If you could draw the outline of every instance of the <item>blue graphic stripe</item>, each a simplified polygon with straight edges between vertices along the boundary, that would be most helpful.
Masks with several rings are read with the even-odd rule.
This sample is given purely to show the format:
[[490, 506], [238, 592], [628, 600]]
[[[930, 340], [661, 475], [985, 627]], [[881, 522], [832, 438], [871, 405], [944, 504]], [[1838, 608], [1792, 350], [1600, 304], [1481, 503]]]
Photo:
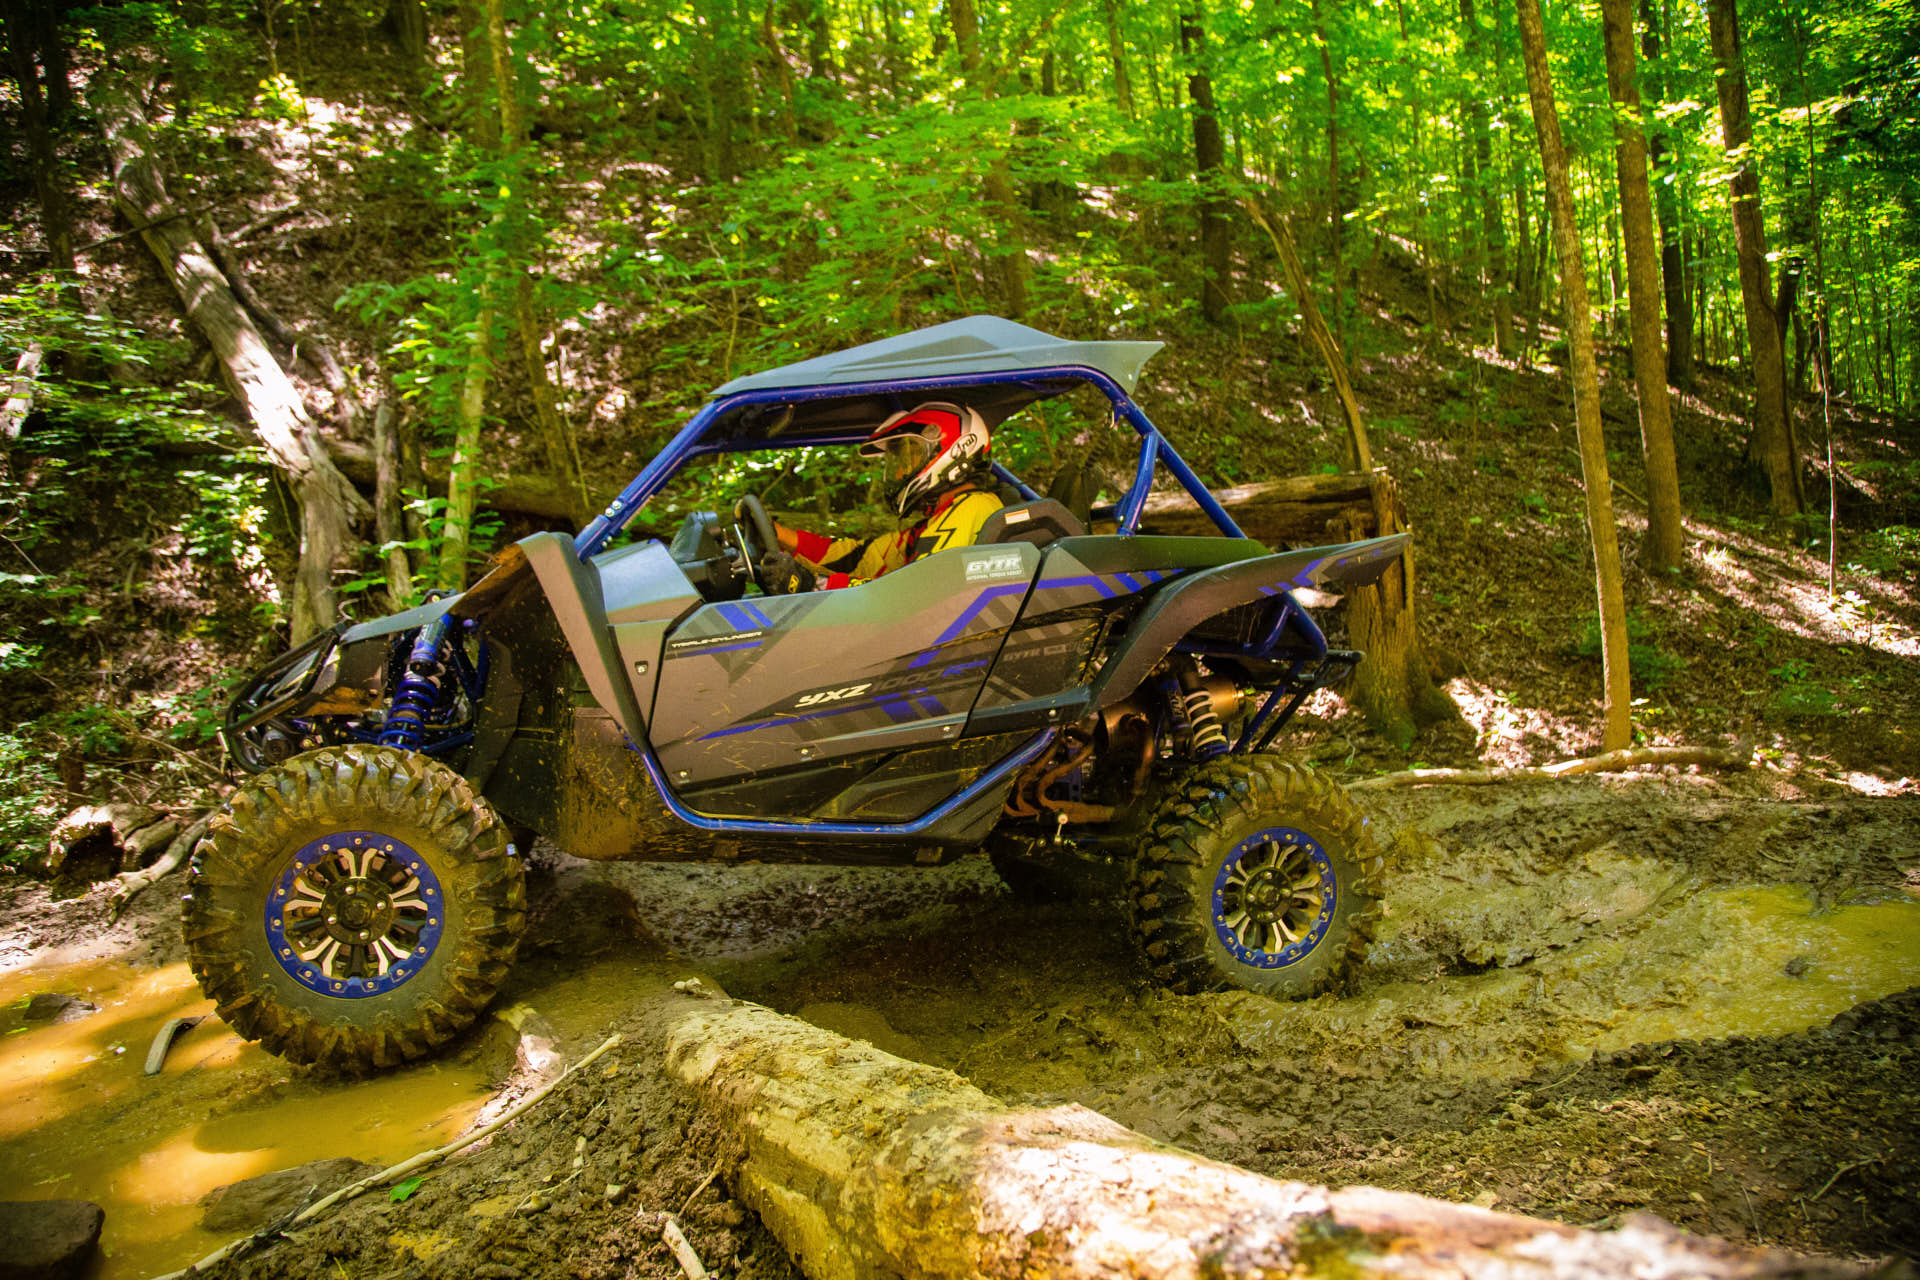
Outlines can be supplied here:
[[1006, 595], [1026, 592], [1028, 585], [1025, 581], [985, 588], [936, 639], [928, 649], [924, 650], [909, 663], [909, 669], [921, 668], [935, 661], [939, 649], [960, 635], [993, 600]]
[[917, 718], [911, 715], [902, 716], [895, 713], [895, 707], [905, 707], [909, 699], [915, 699], [923, 708], [930, 704], [932, 709], [924, 712], [930, 717], [945, 714], [945, 707], [924, 688], [910, 690], [892, 691], [853, 701], [836, 702], [820, 710], [778, 715], [725, 728], [702, 736], [698, 741], [707, 741], [780, 725], [800, 723], [864, 709], [879, 707], [897, 720], [908, 720]]

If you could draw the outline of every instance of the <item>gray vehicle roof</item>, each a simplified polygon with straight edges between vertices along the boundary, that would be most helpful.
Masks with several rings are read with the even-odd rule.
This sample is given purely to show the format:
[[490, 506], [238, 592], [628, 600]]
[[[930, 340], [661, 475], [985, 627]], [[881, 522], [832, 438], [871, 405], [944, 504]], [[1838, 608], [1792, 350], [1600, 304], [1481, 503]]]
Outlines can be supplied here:
[[1086, 366], [1108, 375], [1130, 396], [1143, 364], [1165, 344], [1155, 341], [1069, 341], [1000, 317], [976, 315], [734, 379], [713, 391], [713, 399], [748, 391], [1014, 371], [1062, 366]]

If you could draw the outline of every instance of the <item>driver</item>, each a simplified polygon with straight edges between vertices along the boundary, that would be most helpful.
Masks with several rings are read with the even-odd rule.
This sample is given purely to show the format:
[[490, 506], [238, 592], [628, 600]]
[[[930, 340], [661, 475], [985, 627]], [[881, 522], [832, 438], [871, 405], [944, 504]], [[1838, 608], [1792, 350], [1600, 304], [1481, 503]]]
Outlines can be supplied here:
[[910, 524], [895, 532], [867, 539], [833, 538], [775, 524], [781, 550], [762, 559], [761, 568], [768, 589], [784, 592], [839, 588], [863, 583], [933, 552], [974, 543], [984, 522], [1003, 505], [997, 493], [986, 482], [990, 433], [977, 410], [948, 402], [929, 402], [888, 416], [860, 447], [861, 456], [885, 458], [896, 512]]

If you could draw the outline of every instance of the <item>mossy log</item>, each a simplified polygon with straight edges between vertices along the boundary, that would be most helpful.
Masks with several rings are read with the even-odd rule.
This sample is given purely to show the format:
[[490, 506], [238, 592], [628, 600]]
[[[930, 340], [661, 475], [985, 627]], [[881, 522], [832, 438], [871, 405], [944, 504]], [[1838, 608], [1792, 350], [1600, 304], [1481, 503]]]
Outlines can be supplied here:
[[1398, 1280], [1511, 1280], [1858, 1275], [1857, 1267], [1763, 1253], [1685, 1234], [1649, 1216], [1604, 1233], [1364, 1186], [1338, 1190], [1267, 1178], [1148, 1139], [1082, 1106], [1016, 1109], [946, 1071], [910, 1062], [745, 1002], [688, 994], [661, 1002], [668, 1068], [739, 1138], [744, 1155], [731, 1183], [813, 1280], [865, 1277], [1020, 1277], [1025, 1280], [1103, 1277], [1394, 1277]]

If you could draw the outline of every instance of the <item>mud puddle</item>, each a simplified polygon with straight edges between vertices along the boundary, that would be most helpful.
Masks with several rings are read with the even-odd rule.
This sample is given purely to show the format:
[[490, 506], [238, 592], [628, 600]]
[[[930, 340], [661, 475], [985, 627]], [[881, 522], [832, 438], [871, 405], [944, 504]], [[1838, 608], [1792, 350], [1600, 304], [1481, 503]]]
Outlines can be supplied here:
[[[108, 959], [16, 970], [0, 976], [0, 1148], [0, 1199], [90, 1199], [106, 1211], [98, 1280], [144, 1277], [175, 1269], [205, 1255], [228, 1238], [199, 1230], [200, 1198], [215, 1187], [329, 1156], [346, 1156], [383, 1165], [445, 1141], [470, 1123], [486, 1099], [486, 1074], [475, 1065], [444, 1061], [357, 1083], [314, 1081], [233, 1034], [213, 1013], [183, 962], [146, 970]], [[200, 1016], [206, 1019], [176, 1039], [159, 1076], [142, 1073], [150, 1041], [167, 1019]], [[25, 1020], [32, 995], [56, 992], [97, 1007], [93, 1012], [70, 1009], [68, 1021]]]

